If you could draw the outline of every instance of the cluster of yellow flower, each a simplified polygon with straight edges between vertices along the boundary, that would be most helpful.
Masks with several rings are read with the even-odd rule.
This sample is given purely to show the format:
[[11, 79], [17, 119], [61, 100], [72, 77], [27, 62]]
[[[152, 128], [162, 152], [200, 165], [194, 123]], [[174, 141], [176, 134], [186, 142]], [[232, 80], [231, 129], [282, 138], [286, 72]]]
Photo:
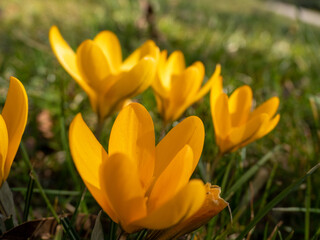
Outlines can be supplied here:
[[[243, 86], [235, 90], [229, 99], [223, 90], [220, 64], [206, 83], [201, 87], [205, 74], [204, 64], [197, 62], [186, 68], [183, 53], [175, 50], [168, 58], [166, 50], [161, 52], [154, 42], [150, 40], [146, 42], [123, 61], [119, 39], [111, 31], [103, 31], [92, 40], [85, 40], [75, 53], [62, 37], [57, 27], [53, 25], [49, 35], [51, 46], [60, 63], [88, 95], [92, 107], [101, 122], [116, 111], [121, 110], [114, 123], [111, 131], [107, 153], [88, 127], [79, 113], [72, 121], [69, 132], [70, 149], [77, 169], [90, 192], [106, 213], [128, 233], [136, 232], [142, 229], [164, 230], [158, 233], [159, 239], [170, 239], [191, 231], [205, 223], [228, 205], [220, 196], [220, 187], [205, 184], [200, 180], [190, 178], [198, 163], [203, 148], [205, 131], [202, 121], [196, 116], [187, 117], [177, 125], [155, 146], [155, 139], [153, 122], [147, 110], [138, 103], [128, 103], [131, 98], [141, 93], [150, 86], [153, 88], [159, 112], [165, 124], [171, 123], [179, 118], [188, 107], [200, 99], [211, 90], [210, 101], [216, 140], [221, 155], [238, 149], [270, 132], [277, 124], [280, 118], [279, 114], [275, 115], [279, 104], [279, 98], [273, 97], [252, 112], [252, 92], [250, 86]], [[18, 147], [26, 124], [28, 108], [26, 93], [20, 81], [12, 77], [5, 105], [0, 116], [0, 124], [1, 144], [0, 148], [1, 184], [7, 179], [12, 162]]]

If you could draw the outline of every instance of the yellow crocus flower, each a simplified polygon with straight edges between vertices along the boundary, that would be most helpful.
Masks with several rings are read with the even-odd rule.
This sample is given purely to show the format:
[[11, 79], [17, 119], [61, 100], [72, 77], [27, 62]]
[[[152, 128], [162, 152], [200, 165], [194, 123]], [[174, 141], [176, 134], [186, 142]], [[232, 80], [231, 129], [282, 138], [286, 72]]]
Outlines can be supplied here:
[[17, 78], [11, 77], [10, 79], [10, 83], [4, 107], [0, 116], [0, 138], [1, 142], [0, 147], [0, 188], [3, 183], [8, 177], [10, 170], [12, 164], [20, 143], [26, 124], [27, 120], [28, 108], [28, 102], [27, 95], [24, 88], [22, 84]]
[[223, 81], [221, 76], [215, 82], [212, 88], [210, 98], [211, 111], [215, 132], [216, 142], [220, 150], [220, 155], [229, 152], [234, 151], [264, 136], [274, 129], [280, 119], [280, 115], [276, 114], [279, 104], [279, 97], [272, 97], [254, 110], [252, 110], [252, 101], [253, 103], [252, 91], [249, 86], [245, 85], [238, 88], [228, 98], [227, 94], [223, 93]]
[[123, 61], [120, 43], [116, 35], [109, 31], [102, 31], [92, 40], [84, 40], [75, 53], [63, 38], [56, 26], [52, 26], [49, 33], [49, 38], [52, 49], [58, 60], [64, 68], [83, 89], [87, 93], [93, 110], [98, 114], [100, 121], [122, 107], [127, 100], [139, 94], [149, 87], [154, 79], [156, 66], [160, 53], [159, 49], [152, 40], [148, 40], [142, 46], [134, 51], [127, 59]]
[[157, 69], [156, 78], [152, 85], [156, 98], [158, 110], [165, 123], [169, 123], [174, 121], [179, 118], [188, 107], [199, 100], [210, 90], [215, 79], [219, 77], [220, 73], [220, 65], [217, 65], [215, 72], [202, 88], [201, 86], [204, 78], [205, 70], [204, 66], [199, 60], [186, 68], [184, 56], [181, 51], [174, 51], [167, 59], [167, 51], [165, 50], [161, 52]]
[[129, 233], [135, 232], [144, 228], [149, 229], [162, 229], [170, 227], [191, 216], [198, 211], [205, 201], [206, 195], [205, 186], [202, 181], [197, 179], [189, 180], [199, 160], [202, 151], [204, 140], [204, 129], [202, 121], [197, 117], [193, 116], [187, 118], [175, 127], [155, 146], [154, 124], [151, 117], [146, 109], [138, 103], [132, 103], [121, 110], [113, 125], [109, 141], [109, 154], [105, 151], [84, 122], [80, 114], [77, 115], [71, 124], [69, 132], [70, 148], [76, 167], [88, 189], [99, 204], [115, 223], [119, 223], [124, 230]]

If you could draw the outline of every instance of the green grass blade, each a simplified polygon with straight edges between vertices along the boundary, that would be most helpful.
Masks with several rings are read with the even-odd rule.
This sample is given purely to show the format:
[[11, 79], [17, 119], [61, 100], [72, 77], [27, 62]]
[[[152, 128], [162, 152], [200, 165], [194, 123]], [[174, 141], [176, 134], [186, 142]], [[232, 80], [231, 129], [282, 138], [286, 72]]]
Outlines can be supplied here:
[[58, 225], [56, 229], [56, 231], [55, 235], [54, 240], [62, 240], [63, 238], [63, 227], [60, 226], [62, 225]]
[[281, 145], [277, 145], [273, 150], [269, 152], [263, 157], [253, 166], [244, 174], [240, 177], [232, 187], [224, 194], [223, 193], [223, 198], [227, 201], [231, 198], [234, 193], [244, 184], [258, 171], [260, 167], [264, 165], [273, 155], [276, 152], [281, 148]]
[[267, 201], [267, 198], [269, 194], [270, 189], [272, 185], [273, 180], [277, 169], [278, 167], [278, 163], [275, 163], [271, 172], [268, 180], [267, 183], [264, 193], [262, 197], [261, 203], [259, 207], [259, 211], [257, 212], [260, 212], [263, 208], [265, 205]]
[[[283, 212], [305, 212], [303, 213], [307, 212], [307, 209], [306, 208], [294, 207], [281, 207], [277, 208], [273, 208], [272, 211]], [[314, 208], [309, 208], [309, 212], [312, 213], [320, 214], [320, 209]]]
[[[110, 226], [110, 233], [109, 231], [107, 239], [110, 240], [114, 240], [119, 239], [121, 238], [117, 238], [117, 236], [118, 224], [113, 221], [110, 218], [111, 222], [109, 226]], [[121, 232], [119, 236], [121, 236], [122, 233]]]
[[306, 209], [305, 216], [305, 240], [309, 240], [310, 232], [310, 214], [311, 196], [311, 181], [310, 177], [307, 177], [307, 186], [305, 200], [305, 205]]
[[297, 187], [309, 176], [320, 167], [320, 163], [316, 165], [311, 169], [302, 177], [300, 178], [289, 186], [279, 194], [265, 206], [266, 207], [259, 212], [256, 216], [247, 226], [236, 239], [237, 240], [242, 240], [248, 233], [252, 228], [256, 226], [256, 225], [270, 210], [287, 196], [291, 191]]
[[294, 231], [291, 231], [289, 235], [284, 239], [286, 240], [291, 240], [294, 234]]
[[206, 170], [204, 162], [203, 163], [202, 159], [201, 157], [197, 166], [197, 169], [200, 176], [203, 181], [206, 181]]
[[221, 186], [222, 191], [224, 191], [225, 187], [226, 187], [227, 181], [229, 178], [229, 174], [234, 161], [236, 157], [235, 158], [235, 153], [231, 158], [228, 164], [224, 174]]
[[[81, 195], [81, 192], [79, 191], [60, 190], [55, 189], [43, 189], [44, 192], [48, 195], [53, 195], [58, 196], [56, 195], [67, 196], [77, 196]], [[15, 187], [10, 189], [14, 192], [19, 192], [26, 193], [28, 190], [28, 188]], [[38, 188], [34, 188], [33, 191], [33, 193], [40, 193], [40, 190]], [[87, 193], [86, 196], [88, 196], [91, 194]]]
[[28, 154], [24, 145], [21, 141], [20, 147], [22, 151], [22, 155], [25, 162], [28, 167], [29, 167], [30, 171], [30, 175], [34, 180], [47, 206], [51, 212], [58, 223], [60, 223], [61, 222], [63, 227], [65, 231], [72, 240], [78, 240], [80, 239], [72, 226], [67, 218], [59, 218], [59, 217], [44, 191], [36, 173], [30, 161]]
[[318, 240], [320, 235], [320, 227], [319, 227], [316, 233], [312, 238], [311, 240]]
[[282, 234], [281, 233], [279, 229], [278, 232], [279, 240], [283, 240]]
[[61, 218], [60, 217], [60, 221], [65, 231], [71, 240], [80, 240], [80, 238], [75, 230], [71, 224], [68, 218], [63, 218], [65, 217]]
[[205, 240], [211, 240], [212, 238], [214, 227], [216, 223], [217, 219], [218, 218], [212, 218], [209, 222], [207, 228], [207, 234]]
[[29, 212], [31, 199], [34, 187], [34, 180], [31, 176], [30, 174], [29, 179], [28, 186], [25, 198], [25, 205], [23, 215], [23, 222], [26, 222], [28, 219]]
[[266, 240], [268, 238], [267, 233], [268, 235], [268, 228], [269, 224], [267, 221], [264, 231], [264, 238], [262, 239]]
[[80, 205], [83, 203], [87, 190], [87, 188], [85, 187], [77, 204], [71, 220], [71, 223], [74, 224], [76, 220], [76, 216], [77, 216]]
[[22, 141], [20, 144], [20, 147], [22, 151], [22, 155], [24, 160], [26, 164], [29, 168], [30, 172], [30, 176], [34, 179], [35, 183], [37, 186], [47, 206], [58, 223], [59, 223], [59, 218], [57, 214], [44, 191], [43, 190], [42, 186], [39, 181], [38, 176], [34, 170], [34, 169], [30, 161], [28, 154], [24, 145]]
[[135, 239], [136, 240], [141, 240], [146, 236], [147, 232], [147, 231], [148, 230], [144, 229], [140, 231]]

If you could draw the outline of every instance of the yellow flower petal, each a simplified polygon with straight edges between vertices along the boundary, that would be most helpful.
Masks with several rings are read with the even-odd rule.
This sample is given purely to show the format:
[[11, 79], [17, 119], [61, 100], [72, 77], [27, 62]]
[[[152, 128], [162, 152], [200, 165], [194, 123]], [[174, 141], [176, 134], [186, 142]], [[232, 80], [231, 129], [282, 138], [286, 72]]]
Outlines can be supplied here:
[[175, 76], [179, 77], [180, 73], [181, 75], [185, 69], [185, 62], [183, 53], [180, 51], [175, 51], [169, 56], [168, 60], [166, 59], [167, 55], [167, 50], [166, 52], [165, 50], [161, 52], [157, 75], [158, 73], [158, 82], [160, 82], [156, 85], [156, 89], [158, 89], [159, 93], [164, 96], [169, 96], [167, 95], [170, 91], [171, 93], [172, 84], [174, 80], [172, 78], [176, 77]]
[[203, 79], [205, 75], [205, 68], [203, 63], [199, 61], [197, 61], [190, 66], [192, 66], [197, 68], [199, 72], [200, 78]]
[[[181, 74], [172, 76], [172, 83], [171, 90], [170, 99], [174, 105], [183, 105], [185, 103], [183, 102], [188, 102], [189, 98], [192, 99], [197, 91], [198, 91], [202, 83], [202, 79], [199, 71], [196, 67], [190, 66]], [[175, 106], [176, 110], [178, 108]]]
[[160, 75], [163, 71], [165, 71], [166, 64], [167, 60], [167, 56], [168, 56], [167, 50], [162, 50], [160, 53], [159, 57], [158, 66], [159, 71]]
[[185, 61], [183, 53], [180, 51], [174, 51], [169, 57], [167, 61], [166, 62], [164, 70], [161, 77], [163, 86], [166, 88], [170, 88], [171, 84], [171, 76], [180, 74], [184, 71], [185, 67]]
[[111, 73], [111, 69], [110, 64], [103, 51], [98, 44], [91, 40], [86, 40], [81, 44], [77, 50], [77, 65], [80, 73], [82, 77], [87, 83], [90, 86], [98, 93], [103, 93], [109, 89], [112, 84], [108, 78]]
[[185, 61], [183, 53], [180, 51], [174, 51], [169, 57], [167, 62], [166, 65], [167, 70], [170, 74], [174, 74], [173, 75], [182, 73], [182, 72], [185, 68]]
[[262, 104], [251, 113], [250, 117], [252, 118], [263, 113], [269, 114], [270, 118], [273, 117], [277, 110], [279, 106], [279, 98], [277, 97], [273, 97], [271, 98]]
[[194, 98], [202, 83], [202, 79], [199, 70], [193, 66], [189, 66], [184, 72], [179, 75], [174, 75], [171, 77], [172, 83], [171, 90], [169, 98], [170, 103], [167, 109], [165, 109], [167, 117], [165, 122], [171, 122], [175, 120], [180, 117], [187, 108], [194, 102]]
[[[156, 72], [156, 61], [152, 58], [146, 57], [141, 61], [146, 60], [146, 61], [153, 60], [149, 62], [147, 68], [148, 66], [149, 70], [144, 76], [142, 73], [140, 77], [144, 80], [140, 86], [135, 92], [133, 95], [135, 96], [141, 93], [147, 89], [151, 85], [154, 80]], [[132, 74], [130, 70], [129, 75], [131, 75]], [[131, 69], [134, 70], [134, 69], [135, 68]]]
[[[220, 76], [221, 71], [221, 67], [219, 63], [216, 67], [215, 71], [208, 81], [205, 84], [200, 90], [197, 94], [193, 100], [193, 102], [197, 102], [199, 100], [213, 87], [215, 83], [217, 86], [215, 91], [219, 92], [219, 94], [222, 93], [222, 79]], [[216, 94], [218, 93], [214, 93], [212, 94]]]
[[50, 28], [49, 37], [50, 43], [53, 51], [57, 58], [60, 63], [65, 69], [77, 82], [82, 80], [79, 74], [76, 62], [76, 56], [74, 52], [63, 38], [58, 29], [55, 25]]
[[139, 92], [142, 87], [145, 88], [151, 85], [155, 72], [156, 63], [154, 59], [150, 57], [145, 57], [138, 62], [130, 71], [122, 73], [117, 81], [110, 89], [111, 94], [117, 96], [123, 96], [127, 95], [130, 96], [134, 95]]
[[120, 43], [116, 35], [110, 31], [102, 31], [95, 37], [93, 41], [99, 46], [105, 55], [108, 60], [109, 65], [110, 64], [111, 71], [114, 75], [115, 74], [119, 71], [122, 63], [122, 55]]
[[204, 185], [201, 180], [192, 180], [184, 187], [171, 199], [160, 207], [156, 209], [145, 217], [132, 223], [130, 227], [138, 226], [142, 226], [148, 229], [161, 229], [169, 227], [187, 218], [192, 215], [200, 208], [203, 203], [205, 199], [205, 189]]
[[91, 131], [83, 120], [81, 114], [77, 114], [77, 115], [72, 122], [69, 129], [69, 136], [70, 148], [73, 159], [79, 173], [83, 180], [100, 189], [99, 181], [99, 177], [98, 170], [103, 161], [105, 161], [108, 157], [107, 153], [95, 137]]
[[[119, 223], [119, 220], [115, 212], [112, 208], [110, 201], [106, 192], [102, 189], [97, 187], [84, 180], [84, 182], [86, 186], [94, 198], [101, 207], [108, 215], [114, 222]], [[97, 171], [99, 171], [98, 168]]]
[[192, 171], [194, 170], [199, 161], [203, 146], [204, 140], [204, 127], [202, 122], [197, 116], [192, 116], [187, 118], [181, 122], [170, 131], [160, 142], [156, 147], [156, 159], [154, 177], [158, 178], [162, 172], [163, 172], [170, 162], [183, 147], [188, 144], [191, 148], [193, 153], [193, 164]]
[[166, 110], [166, 116], [165, 120], [168, 122], [173, 121], [179, 118], [188, 107], [202, 98], [210, 89], [215, 81], [217, 81], [220, 75], [220, 64], [216, 69], [215, 73], [213, 75], [201, 89], [200, 88], [203, 81], [204, 71], [204, 67], [201, 62], [197, 62], [192, 65], [181, 75], [172, 78], [172, 87], [170, 103], [171, 103]]
[[[274, 129], [278, 123], [280, 119], [280, 115], [278, 113], [274, 118], [270, 120], [269, 117], [266, 117], [266, 118], [261, 125], [259, 129], [259, 130], [256, 131], [254, 135], [250, 137], [247, 141], [243, 142], [239, 147], [242, 147], [256, 140], [261, 138], [266, 135]], [[260, 114], [263, 115], [267, 115], [265, 114]]]
[[136, 103], [132, 103], [126, 107], [120, 112], [113, 125], [110, 136], [109, 145], [109, 154], [122, 153], [127, 155], [130, 159], [134, 161], [137, 167], [140, 183], [143, 188], [147, 188], [152, 178], [155, 161], [154, 159], [155, 155], [155, 144], [154, 127], [152, 119], [147, 110], [141, 105]]
[[210, 94], [210, 102], [211, 108], [214, 107], [215, 104], [213, 104], [217, 99], [223, 91], [223, 79], [220, 75], [221, 69], [221, 67], [219, 63], [216, 67], [214, 74], [211, 77], [209, 81], [212, 79], [213, 79], [213, 83]]
[[147, 215], [146, 200], [144, 196], [145, 192], [142, 187], [139, 178], [136, 162], [121, 153], [116, 153], [109, 156], [108, 160], [103, 162], [100, 171], [100, 177], [101, 189], [106, 192], [110, 200], [112, 207], [115, 211], [119, 220], [121, 226], [126, 230], [126, 226], [130, 224], [135, 220], [143, 218]]
[[[161, 85], [165, 90], [164, 85], [168, 85], [169, 84], [164, 84], [162, 83], [162, 79], [164, 79], [166, 75], [166, 70], [167, 54], [168, 56], [167, 50], [164, 50], [160, 52], [158, 64], [157, 69], [158, 69], [157, 73], [159, 76], [159, 85]], [[164, 82], [168, 81], [170, 80], [165, 79]]]
[[[228, 139], [230, 142], [230, 146], [227, 148], [229, 149], [233, 147], [237, 147], [233, 149], [231, 150], [234, 151], [243, 145], [240, 144], [244, 143], [256, 135], [256, 131], [257, 133], [265, 121], [268, 121], [268, 115], [266, 114], [262, 114], [258, 116], [252, 119], [243, 125], [239, 127], [235, 128], [233, 128], [229, 135]], [[253, 141], [257, 138], [253, 139], [251, 140]]]
[[252, 91], [250, 87], [246, 85], [245, 85], [236, 89], [231, 95], [229, 99], [229, 109], [231, 120], [232, 126], [235, 127], [240, 126], [245, 123], [248, 119], [252, 104]]
[[265, 135], [272, 131], [276, 126], [280, 120], [280, 114], [277, 114], [274, 118], [270, 120], [268, 125], [264, 134]]
[[158, 240], [180, 239], [179, 237], [191, 232], [205, 224], [212, 218], [224, 209], [229, 204], [221, 198], [220, 195], [221, 189], [217, 186], [212, 186], [208, 182], [205, 186], [206, 190], [206, 198], [200, 209], [194, 214], [188, 218], [174, 226], [170, 228], [151, 232], [146, 238], [151, 240], [152, 236], [156, 236]]
[[22, 84], [17, 78], [11, 77], [10, 79], [10, 83], [6, 100], [2, 113], [3, 118], [6, 124], [8, 135], [9, 142], [7, 156], [5, 165], [4, 170], [4, 179], [6, 180], [9, 174], [11, 166], [19, 146], [26, 125], [28, 112], [28, 100], [27, 95], [24, 88]]
[[[165, 75], [166, 70], [167, 52], [168, 51], [164, 50], [162, 51], [161, 51], [158, 62], [157, 67], [156, 75], [154, 80], [152, 83], [152, 87], [156, 94], [157, 95], [161, 96], [161, 98], [167, 98], [170, 90], [167, 86], [171, 86], [170, 79], [167, 79]], [[168, 82], [166, 84], [166, 81], [170, 81]]]
[[128, 72], [124, 72], [118, 75], [114, 83], [101, 99], [99, 104], [101, 116], [103, 117], [109, 114], [117, 109], [119, 105], [122, 105], [125, 100], [129, 98], [133, 97], [140, 93], [141, 89], [146, 87], [146, 85], [150, 85], [155, 72], [155, 59], [147, 57], [142, 60]]
[[74, 52], [63, 38], [60, 33], [57, 27], [56, 26], [52, 26], [49, 33], [49, 38], [51, 47], [55, 55], [60, 63], [64, 68], [72, 77], [82, 88], [87, 94], [89, 97], [91, 105], [95, 112], [97, 109], [97, 105], [96, 107], [97, 102], [96, 95], [93, 90], [89, 85], [88, 83], [84, 81], [80, 75], [77, 64], [76, 55]]
[[177, 154], [158, 178], [153, 186], [149, 197], [148, 204], [148, 211], [152, 211], [162, 205], [169, 200], [187, 184], [193, 172], [193, 155], [192, 150], [190, 146], [186, 145], [182, 150], [177, 153]]
[[219, 141], [224, 139], [228, 136], [231, 129], [231, 121], [229, 111], [228, 101], [228, 97], [225, 93], [220, 93], [219, 97], [216, 98], [215, 96], [211, 95], [210, 101], [211, 111], [214, 126], [216, 138], [217, 140], [220, 139]]
[[101, 190], [99, 173], [99, 169], [103, 161], [106, 161], [108, 157], [107, 153], [101, 145], [97, 140], [91, 131], [83, 120], [81, 114], [77, 114], [77, 115], [73, 120], [70, 126], [69, 131], [69, 141], [70, 149], [73, 159], [73, 160], [80, 175], [89, 190], [93, 196], [99, 204], [110, 217], [117, 223], [117, 218], [111, 205], [107, 195]]
[[[194, 214], [187, 219], [185, 223], [181, 223], [184, 224], [185, 229], [180, 229], [183, 230], [187, 233], [192, 231], [196, 229], [202, 225], [207, 223], [211, 218], [215, 216], [220, 212], [226, 207], [228, 206], [228, 204], [225, 200], [220, 197], [221, 190], [218, 186], [209, 184], [208, 182], [205, 186], [206, 192], [206, 198], [200, 209]], [[189, 227], [189, 229], [187, 228], [186, 227]], [[182, 232], [179, 233], [182, 234]]]
[[152, 40], [148, 40], [141, 46], [132, 53], [123, 63], [121, 67], [121, 69], [125, 71], [129, 71], [134, 66], [143, 58], [148, 56], [154, 58], [155, 61], [158, 61], [159, 55], [160, 54], [159, 49], [156, 45]]
[[6, 124], [2, 116], [0, 115], [0, 154], [0, 188], [5, 180], [4, 177], [4, 169], [6, 161], [7, 154], [8, 148], [8, 134]]

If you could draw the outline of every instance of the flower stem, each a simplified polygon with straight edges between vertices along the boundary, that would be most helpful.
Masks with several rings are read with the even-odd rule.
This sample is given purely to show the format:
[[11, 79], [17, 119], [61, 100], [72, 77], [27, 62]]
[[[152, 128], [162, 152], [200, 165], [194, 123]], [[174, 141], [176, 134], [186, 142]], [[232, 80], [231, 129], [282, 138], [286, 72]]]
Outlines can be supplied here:
[[103, 120], [98, 116], [98, 122], [96, 126], [95, 133], [95, 137], [99, 140], [100, 140], [102, 131], [104, 126], [105, 121]]

